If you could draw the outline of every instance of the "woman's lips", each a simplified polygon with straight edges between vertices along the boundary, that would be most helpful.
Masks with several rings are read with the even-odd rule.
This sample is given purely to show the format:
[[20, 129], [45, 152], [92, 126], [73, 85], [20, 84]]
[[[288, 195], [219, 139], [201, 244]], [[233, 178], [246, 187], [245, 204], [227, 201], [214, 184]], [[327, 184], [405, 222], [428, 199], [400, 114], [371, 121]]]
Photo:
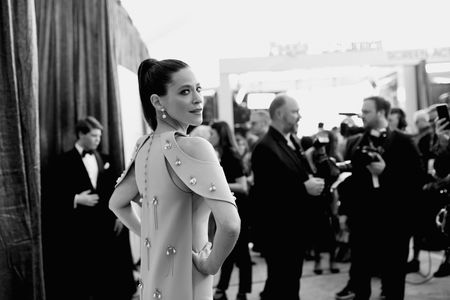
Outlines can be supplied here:
[[203, 109], [196, 109], [194, 110], [189, 111], [194, 114], [202, 114]]

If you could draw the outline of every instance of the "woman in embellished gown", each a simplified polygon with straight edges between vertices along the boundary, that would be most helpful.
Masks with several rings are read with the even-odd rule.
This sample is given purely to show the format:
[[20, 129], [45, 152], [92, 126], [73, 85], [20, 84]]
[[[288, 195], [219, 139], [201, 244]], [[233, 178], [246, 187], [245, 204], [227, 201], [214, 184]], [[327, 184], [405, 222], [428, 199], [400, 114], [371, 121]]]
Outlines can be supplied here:
[[[235, 203], [235, 198], [232, 194], [214, 149], [208, 141], [199, 137], [188, 137], [186, 132], [189, 125], [197, 126], [202, 123], [203, 99], [201, 93], [201, 88], [189, 66], [182, 61], [171, 59], [163, 60], [147, 59], [140, 64], [138, 74], [140, 97], [145, 118], [153, 132], [140, 138], [131, 161], [117, 183], [116, 188], [109, 202], [109, 207], [128, 228], [140, 236], [141, 244], [141, 262], [140, 299], [189, 300], [212, 300], [213, 275], [216, 274], [236, 243], [240, 230], [240, 220]], [[215, 237], [212, 243], [208, 242], [208, 219], [211, 212], [214, 216], [217, 226]], [[135, 215], [130, 202], [135, 201], [142, 207], [140, 216]]]

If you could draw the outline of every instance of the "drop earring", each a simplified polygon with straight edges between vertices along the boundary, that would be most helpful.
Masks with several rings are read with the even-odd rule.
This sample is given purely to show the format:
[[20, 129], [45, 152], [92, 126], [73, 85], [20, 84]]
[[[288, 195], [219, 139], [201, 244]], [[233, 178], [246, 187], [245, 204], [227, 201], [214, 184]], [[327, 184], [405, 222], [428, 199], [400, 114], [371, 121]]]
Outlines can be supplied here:
[[167, 117], [166, 112], [165, 114], [165, 109], [163, 108], [161, 108], [162, 116], [161, 114], [162, 119], [166, 119]]

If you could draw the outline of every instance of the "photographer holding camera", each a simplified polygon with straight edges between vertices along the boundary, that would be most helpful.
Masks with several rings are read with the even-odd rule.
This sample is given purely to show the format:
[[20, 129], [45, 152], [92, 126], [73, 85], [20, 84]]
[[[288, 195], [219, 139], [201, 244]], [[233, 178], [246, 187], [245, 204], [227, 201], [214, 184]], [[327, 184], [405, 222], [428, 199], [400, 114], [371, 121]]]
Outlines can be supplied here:
[[449, 122], [444, 119], [435, 118], [435, 132], [438, 142], [435, 152], [436, 155], [433, 164], [433, 174], [434, 180], [428, 183], [424, 186], [424, 190], [435, 193], [438, 196], [434, 199], [441, 208], [436, 217], [436, 228], [440, 235], [440, 241], [444, 250], [444, 255], [441, 263], [438, 269], [434, 272], [433, 276], [438, 278], [443, 277], [450, 276], [450, 226], [449, 221], [450, 219], [448, 215], [450, 211], [450, 136]]
[[344, 158], [351, 161], [351, 176], [346, 179], [348, 218], [350, 233], [351, 259], [350, 279], [347, 287], [335, 296], [342, 300], [344, 295], [354, 294], [357, 300], [369, 300], [371, 292], [371, 277], [379, 273], [383, 283], [383, 293], [386, 299], [404, 299], [406, 268], [412, 225], [415, 219], [417, 205], [414, 201], [414, 196], [421, 188], [423, 184], [424, 172], [417, 147], [410, 136], [397, 130], [389, 130], [388, 125], [388, 117], [390, 110], [390, 103], [382, 97], [374, 96], [364, 99], [362, 107], [362, 119], [365, 131], [348, 139]]

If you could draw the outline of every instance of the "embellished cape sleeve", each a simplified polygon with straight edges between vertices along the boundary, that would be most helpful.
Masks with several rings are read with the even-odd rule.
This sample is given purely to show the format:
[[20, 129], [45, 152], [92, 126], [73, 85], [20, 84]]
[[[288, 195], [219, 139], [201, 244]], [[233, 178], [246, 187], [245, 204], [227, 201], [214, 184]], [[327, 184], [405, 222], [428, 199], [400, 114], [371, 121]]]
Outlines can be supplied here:
[[223, 170], [218, 160], [212, 161], [208, 160], [204, 160], [190, 156], [181, 149], [177, 143], [175, 137], [175, 132], [168, 132], [163, 135], [161, 141], [162, 151], [167, 161], [177, 175], [191, 191], [205, 198], [228, 202], [236, 206], [235, 199], [236, 199], [230, 189]]
[[153, 137], [153, 134], [147, 134], [149, 135], [145, 135], [139, 138], [136, 144], [134, 151], [130, 160], [127, 166], [120, 176], [116, 181], [115, 188], [121, 183], [128, 173], [132, 166], [140, 149], [145, 143], [148, 139]]

